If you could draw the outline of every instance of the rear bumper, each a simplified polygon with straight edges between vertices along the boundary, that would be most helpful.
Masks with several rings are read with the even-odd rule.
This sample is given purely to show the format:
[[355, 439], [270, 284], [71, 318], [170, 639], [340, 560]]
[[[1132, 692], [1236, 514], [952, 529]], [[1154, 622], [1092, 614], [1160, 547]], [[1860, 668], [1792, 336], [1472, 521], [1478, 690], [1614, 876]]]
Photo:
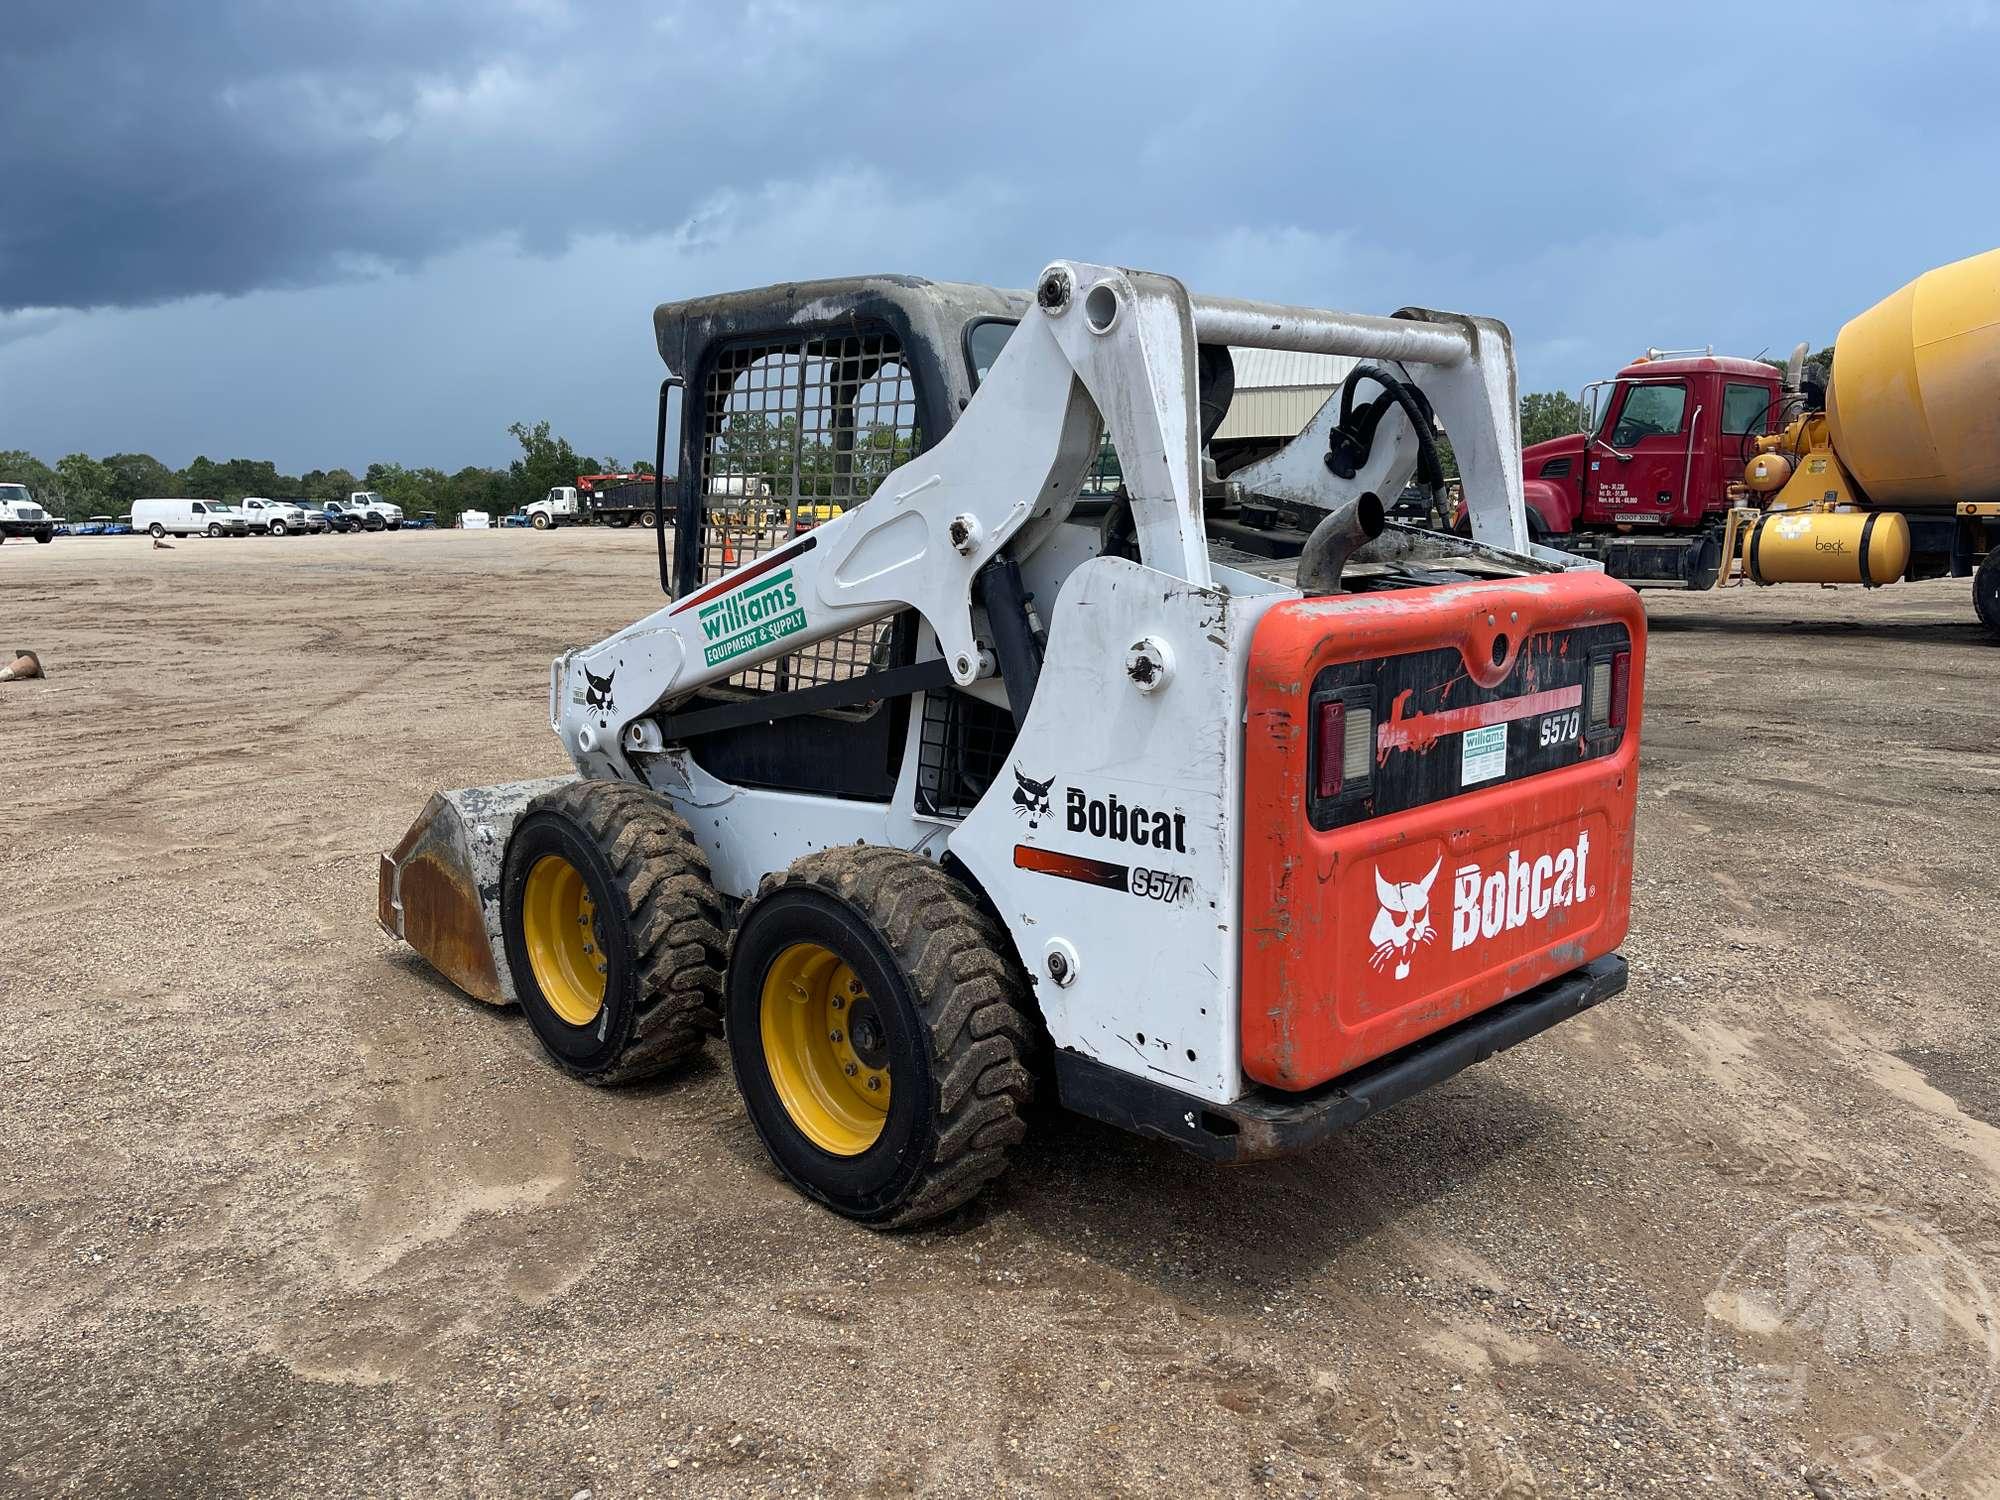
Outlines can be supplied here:
[[1107, 1066], [1076, 1052], [1058, 1051], [1055, 1061], [1059, 1096], [1064, 1107], [1145, 1136], [1168, 1140], [1218, 1162], [1258, 1161], [1299, 1151], [1592, 1007], [1626, 989], [1628, 967], [1621, 955], [1612, 953], [1305, 1093], [1293, 1094], [1262, 1087], [1228, 1105], [1216, 1105]]

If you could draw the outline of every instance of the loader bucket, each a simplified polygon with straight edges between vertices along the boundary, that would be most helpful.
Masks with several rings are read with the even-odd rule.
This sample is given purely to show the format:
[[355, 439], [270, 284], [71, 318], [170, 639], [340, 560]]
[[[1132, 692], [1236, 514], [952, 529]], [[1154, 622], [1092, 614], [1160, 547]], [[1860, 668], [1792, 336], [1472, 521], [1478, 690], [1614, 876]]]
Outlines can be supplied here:
[[457, 987], [478, 1000], [495, 1005], [512, 1004], [516, 997], [505, 959], [499, 912], [500, 882], [507, 842], [514, 825], [532, 799], [574, 778], [558, 777], [449, 791], [433, 795], [398, 845], [380, 857], [378, 876], [378, 919], [385, 932], [411, 946]]

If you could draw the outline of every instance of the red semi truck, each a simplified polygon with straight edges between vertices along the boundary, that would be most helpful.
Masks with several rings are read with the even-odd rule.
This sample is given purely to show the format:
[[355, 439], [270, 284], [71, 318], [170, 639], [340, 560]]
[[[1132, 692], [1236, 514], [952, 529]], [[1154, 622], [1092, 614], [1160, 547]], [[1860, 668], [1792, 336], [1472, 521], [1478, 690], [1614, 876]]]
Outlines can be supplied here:
[[1829, 370], [1807, 365], [1802, 344], [1783, 372], [1763, 362], [1688, 351], [1653, 351], [1585, 391], [1585, 431], [1527, 447], [1523, 453], [1525, 497], [1535, 540], [1600, 559], [1608, 573], [1629, 583], [1706, 587], [1723, 582], [1886, 585], [1903, 579], [1970, 578], [1977, 617], [2000, 635], [2000, 249], [1930, 270], [1843, 325]]
[[1773, 430], [1797, 407], [1786, 408], [1782, 372], [1761, 361], [1685, 352], [1651, 352], [1584, 390], [1585, 431], [1534, 444], [1522, 452], [1531, 535], [1538, 541], [1601, 559], [1610, 574], [1628, 581], [1706, 586], [1720, 567], [1726, 516], [1758, 437]]

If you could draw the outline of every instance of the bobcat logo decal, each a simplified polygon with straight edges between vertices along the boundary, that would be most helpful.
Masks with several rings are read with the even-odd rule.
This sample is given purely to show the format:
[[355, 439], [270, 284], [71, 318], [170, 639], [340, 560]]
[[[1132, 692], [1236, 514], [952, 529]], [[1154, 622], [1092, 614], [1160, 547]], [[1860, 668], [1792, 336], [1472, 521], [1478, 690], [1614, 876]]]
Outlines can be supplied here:
[[1026, 777], [1016, 768], [1017, 787], [1013, 795], [1013, 804], [1015, 813], [1026, 818], [1030, 830], [1038, 828], [1040, 819], [1050, 815], [1052, 810], [1049, 795], [1054, 778], [1038, 782]]
[[1437, 932], [1430, 919], [1430, 890], [1441, 868], [1442, 856], [1420, 881], [1399, 884], [1385, 880], [1378, 867], [1374, 876], [1380, 907], [1369, 932], [1371, 966], [1379, 971], [1394, 960], [1394, 976], [1398, 981], [1407, 978], [1418, 945], [1433, 942]]
[[614, 707], [612, 688], [615, 670], [600, 677], [584, 666], [583, 670], [588, 686], [584, 701], [586, 707], [609, 712]]

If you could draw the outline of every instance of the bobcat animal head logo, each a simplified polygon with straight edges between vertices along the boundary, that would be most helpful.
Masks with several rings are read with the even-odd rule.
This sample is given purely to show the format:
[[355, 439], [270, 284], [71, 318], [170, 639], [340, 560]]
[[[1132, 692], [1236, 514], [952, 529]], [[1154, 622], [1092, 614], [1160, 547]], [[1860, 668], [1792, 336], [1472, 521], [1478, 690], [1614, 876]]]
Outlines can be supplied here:
[[609, 711], [613, 706], [612, 687], [615, 670], [600, 677], [583, 667], [588, 686], [585, 697], [585, 707]]
[[1437, 933], [1429, 914], [1431, 888], [1441, 868], [1442, 855], [1427, 874], [1417, 882], [1396, 883], [1386, 880], [1377, 867], [1375, 883], [1380, 907], [1369, 932], [1371, 966], [1379, 971], [1394, 960], [1394, 976], [1398, 981], [1407, 978], [1418, 945], [1433, 942]]
[[1051, 815], [1050, 791], [1054, 778], [1038, 782], [1026, 777], [1016, 768], [1017, 787], [1012, 798], [1015, 813], [1026, 818], [1030, 829], [1038, 828], [1040, 818]]

